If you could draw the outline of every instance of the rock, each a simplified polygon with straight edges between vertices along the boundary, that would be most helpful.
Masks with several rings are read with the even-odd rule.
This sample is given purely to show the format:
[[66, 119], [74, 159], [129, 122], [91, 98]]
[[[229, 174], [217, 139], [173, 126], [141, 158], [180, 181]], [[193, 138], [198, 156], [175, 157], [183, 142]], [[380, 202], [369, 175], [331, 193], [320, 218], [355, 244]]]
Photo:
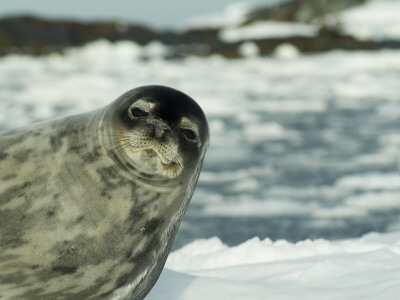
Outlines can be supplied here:
[[[360, 41], [349, 35], [342, 34], [339, 28], [327, 22], [320, 22], [319, 31], [315, 36], [292, 36], [254, 39], [246, 38], [233, 42], [225, 42], [219, 38], [219, 33], [222, 28], [196, 28], [185, 31], [164, 31], [156, 30], [140, 25], [121, 22], [80, 22], [69, 20], [55, 20], [26, 16], [20, 17], [8, 17], [0, 20], [0, 56], [15, 53], [34, 55], [41, 55], [53, 52], [63, 52], [65, 48], [80, 46], [96, 40], [103, 39], [113, 42], [123, 40], [132, 41], [143, 46], [155, 42], [160, 42], [168, 47], [168, 51], [162, 52], [157, 52], [157, 56], [162, 56], [166, 58], [180, 58], [192, 55], [199, 56], [207, 56], [216, 54], [229, 58], [239, 58], [245, 56], [257, 56], [274, 55], [280, 45], [289, 44], [300, 52], [311, 53], [340, 49], [347, 50], [374, 50], [384, 48], [400, 49], [400, 41]], [[289, 22], [312, 22], [323, 19], [330, 14], [367, 1], [368, 0], [292, 0], [278, 5], [259, 8], [248, 14], [246, 21], [241, 25], [259, 21], [272, 20]]]
[[293, 0], [272, 6], [263, 7], [254, 10], [247, 15], [246, 20], [243, 24], [250, 24], [254, 22], [261, 21], [272, 20], [276, 21], [295, 22], [309, 23], [318, 18], [322, 18], [329, 14], [341, 11], [350, 7], [361, 4], [366, 2], [368, 0]]
[[79, 46], [98, 39], [106, 39], [110, 41], [125, 40], [134, 40], [139, 44], [144, 45], [155, 39], [156, 33], [150, 29], [139, 25], [126, 25], [116, 22], [102, 22], [86, 23], [68, 20], [55, 20], [43, 19], [27, 16], [21, 17], [10, 17], [0, 20], [0, 55], [17, 52], [28, 54], [39, 55], [55, 51], [60, 53], [65, 47]]

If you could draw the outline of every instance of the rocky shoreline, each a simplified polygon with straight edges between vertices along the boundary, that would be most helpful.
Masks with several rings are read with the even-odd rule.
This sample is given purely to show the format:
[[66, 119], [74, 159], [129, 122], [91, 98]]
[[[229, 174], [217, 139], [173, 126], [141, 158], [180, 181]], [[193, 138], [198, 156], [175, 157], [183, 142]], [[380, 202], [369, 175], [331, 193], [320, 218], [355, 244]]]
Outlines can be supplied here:
[[[330, 13], [363, 3], [366, 0], [341, 1], [347, 4], [338, 5], [338, 1], [326, 1], [322, 9], [312, 0], [298, 0], [274, 7], [260, 8], [249, 13], [246, 18], [240, 26], [267, 20], [290, 22], [319, 23], [319, 31], [313, 36], [307, 36], [297, 35], [281, 37], [252, 39], [248, 38], [233, 42], [224, 41], [220, 37], [221, 28], [215, 27], [198, 27], [182, 31], [167, 31], [157, 30], [141, 25], [114, 21], [100, 22], [81, 22], [70, 20], [47, 19], [31, 16], [17, 16], [0, 19], [0, 56], [12, 54], [42, 55], [54, 52], [61, 53], [67, 48], [81, 46], [99, 39], [103, 39], [113, 42], [125, 40], [132, 41], [140, 45], [146, 45], [154, 41], [159, 41], [168, 47], [168, 58], [180, 58], [188, 56], [206, 56], [217, 54], [227, 58], [239, 58], [244, 55], [240, 50], [243, 44], [250, 42], [257, 47], [257, 55], [271, 55], [281, 44], [291, 44], [303, 53], [314, 53], [338, 49], [349, 50], [376, 50], [384, 48], [400, 49], [400, 40], [375, 41], [371, 40], [359, 40], [353, 36], [341, 32], [340, 27], [327, 25], [324, 18]], [[328, 4], [334, 2], [334, 6]]]

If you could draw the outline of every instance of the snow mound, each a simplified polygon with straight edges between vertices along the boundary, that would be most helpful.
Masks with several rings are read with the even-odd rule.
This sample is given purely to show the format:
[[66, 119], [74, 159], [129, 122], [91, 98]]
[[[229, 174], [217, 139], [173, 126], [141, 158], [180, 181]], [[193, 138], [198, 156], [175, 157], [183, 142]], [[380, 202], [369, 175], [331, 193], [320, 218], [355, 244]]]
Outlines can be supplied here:
[[306, 240], [294, 244], [283, 240], [273, 242], [269, 239], [261, 240], [254, 238], [240, 245], [233, 247], [226, 246], [217, 238], [196, 241], [172, 253], [158, 282], [145, 300], [223, 300], [300, 299], [397, 299], [400, 292], [400, 232], [387, 234], [369, 234], [358, 239], [337, 241], [315, 240]]
[[400, 20], [399, 15], [400, 5], [400, 1], [396, 0], [371, 0], [362, 5], [349, 9], [339, 15], [339, 19], [343, 25], [344, 31], [349, 34], [351, 34], [362, 40], [387, 40], [393, 39], [395, 40], [400, 38]]

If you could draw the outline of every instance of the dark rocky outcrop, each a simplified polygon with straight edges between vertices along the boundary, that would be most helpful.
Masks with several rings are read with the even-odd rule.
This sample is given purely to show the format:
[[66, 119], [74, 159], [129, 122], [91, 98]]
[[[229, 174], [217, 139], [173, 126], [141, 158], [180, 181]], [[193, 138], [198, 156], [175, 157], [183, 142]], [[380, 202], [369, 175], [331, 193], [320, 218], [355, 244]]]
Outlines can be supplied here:
[[291, 21], [320, 24], [320, 31], [314, 37], [295, 36], [276, 38], [247, 39], [232, 43], [222, 41], [219, 37], [220, 28], [194, 28], [183, 32], [155, 30], [141, 25], [116, 22], [81, 22], [69, 20], [46, 19], [29, 16], [8, 17], [0, 20], [0, 56], [15, 53], [35, 55], [47, 54], [53, 52], [63, 52], [67, 47], [80, 46], [98, 39], [105, 39], [113, 42], [123, 40], [129, 40], [144, 46], [153, 41], [159, 41], [168, 46], [170, 50], [168, 55], [173, 58], [183, 57], [188, 55], [207, 56], [213, 54], [218, 54], [228, 58], [237, 58], [241, 55], [239, 50], [241, 45], [246, 42], [252, 42], [258, 46], [260, 55], [270, 55], [280, 44], [290, 43], [303, 52], [309, 53], [326, 51], [335, 49], [354, 50], [374, 50], [384, 48], [400, 48], [400, 41], [361, 41], [349, 35], [341, 33], [340, 27], [326, 26], [323, 20], [327, 15], [367, 1], [368, 0], [292, 0], [276, 6], [262, 7], [254, 10], [248, 14], [246, 20], [242, 25], [264, 20]]
[[276, 21], [295, 22], [309, 23], [317, 19], [321, 19], [330, 14], [339, 12], [353, 6], [365, 3], [367, 0], [298, 0], [294, 1], [288, 1], [279, 5], [263, 7], [254, 10], [248, 14], [244, 23], [248, 24], [259, 21], [272, 20]]
[[157, 34], [152, 30], [143, 26], [137, 25], [127, 25], [116, 22], [101, 22], [85, 23], [68, 20], [55, 20], [43, 19], [27, 16], [21, 17], [10, 17], [0, 20], [0, 55], [4, 55], [10, 53], [21, 53], [37, 55], [61, 50], [67, 47], [80, 46], [100, 38], [106, 39], [110, 41], [127, 40], [134, 40], [135, 42], [143, 45], [157, 38]]

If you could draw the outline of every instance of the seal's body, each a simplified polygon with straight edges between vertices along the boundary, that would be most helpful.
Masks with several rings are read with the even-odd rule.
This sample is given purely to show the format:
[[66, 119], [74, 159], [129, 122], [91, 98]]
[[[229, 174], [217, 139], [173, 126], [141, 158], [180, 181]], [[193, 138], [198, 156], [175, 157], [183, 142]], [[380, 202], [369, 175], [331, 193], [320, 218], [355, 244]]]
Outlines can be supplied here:
[[6, 132], [0, 135], [0, 299], [143, 299], [156, 281], [162, 269], [182, 218], [196, 185], [205, 151], [208, 144], [208, 126], [203, 112], [191, 98], [173, 89], [159, 86], [148, 86], [129, 91], [105, 108], [89, 113], [56, 120]]

